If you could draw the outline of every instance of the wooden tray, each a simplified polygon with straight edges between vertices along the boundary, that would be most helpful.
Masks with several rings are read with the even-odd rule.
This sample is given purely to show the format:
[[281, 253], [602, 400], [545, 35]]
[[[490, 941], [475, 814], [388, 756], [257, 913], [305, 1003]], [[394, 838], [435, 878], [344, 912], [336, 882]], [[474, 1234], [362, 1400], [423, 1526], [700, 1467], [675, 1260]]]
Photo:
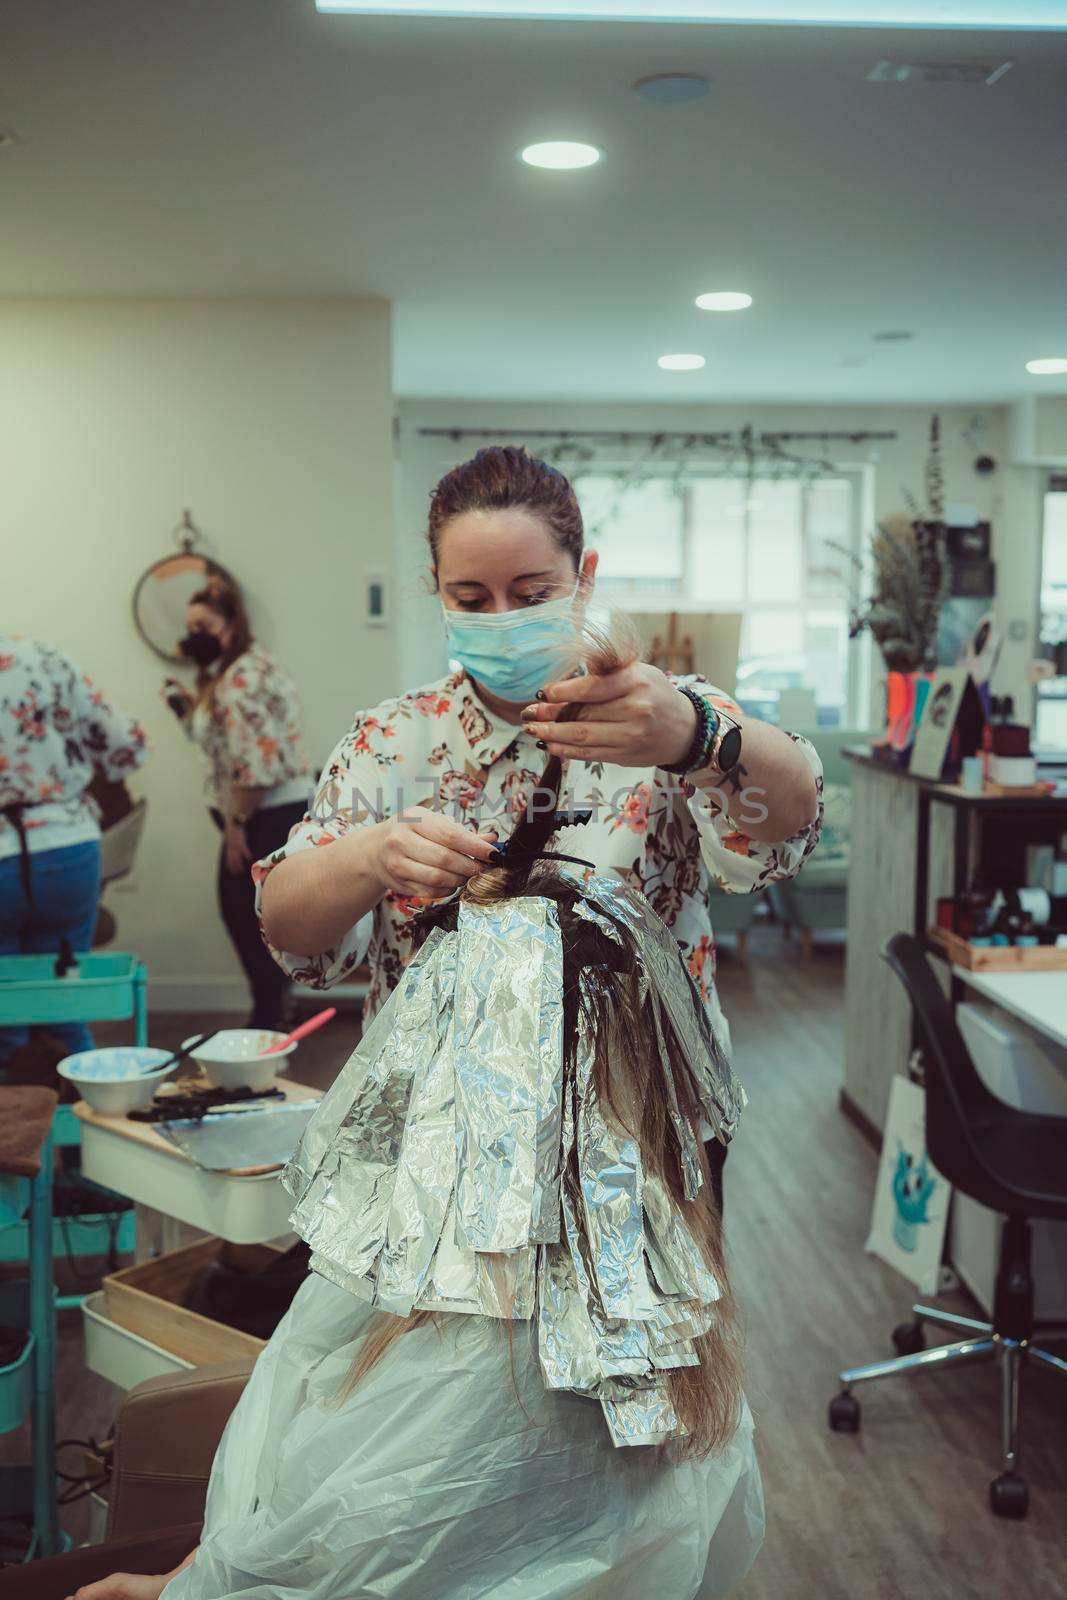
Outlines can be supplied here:
[[1067, 950], [1049, 946], [1014, 947], [1010, 946], [975, 947], [954, 932], [937, 926], [928, 929], [929, 938], [942, 947], [953, 964], [975, 971], [1012, 972], [1067, 970]]
[[256, 1357], [266, 1341], [188, 1310], [182, 1303], [197, 1271], [214, 1261], [255, 1270], [270, 1264], [281, 1252], [271, 1244], [233, 1246], [213, 1237], [105, 1277], [102, 1284], [108, 1320], [196, 1366]]

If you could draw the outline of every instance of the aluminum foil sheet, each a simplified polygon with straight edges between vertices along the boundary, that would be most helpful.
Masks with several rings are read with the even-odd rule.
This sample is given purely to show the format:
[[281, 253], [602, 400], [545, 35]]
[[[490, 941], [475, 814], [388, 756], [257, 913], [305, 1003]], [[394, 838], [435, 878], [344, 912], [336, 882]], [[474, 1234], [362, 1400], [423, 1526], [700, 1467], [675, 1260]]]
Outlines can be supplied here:
[[462, 906], [451, 1053], [455, 1064], [455, 1126], [458, 1150], [457, 1235], [459, 1242], [476, 1251], [509, 1251], [528, 1245], [539, 1231], [558, 1237], [558, 1171], [562, 1078], [562, 947], [555, 904], [541, 898], [519, 898], [471, 911]]
[[715, 1039], [700, 997], [671, 933], [645, 897], [609, 874], [594, 874], [579, 880], [583, 894], [592, 907], [628, 928], [637, 940], [642, 970], [647, 975], [650, 991], [663, 1007], [700, 1091], [705, 1116], [718, 1137], [731, 1138], [746, 1102], [745, 1093]]
[[[593, 1079], [593, 1040], [580, 1024], [572, 1073], [565, 1073], [563, 1051], [563, 950], [556, 904], [532, 895], [482, 907], [461, 902], [455, 931], [434, 930], [317, 1110], [282, 1180], [296, 1201], [291, 1225], [312, 1246], [312, 1270], [344, 1290], [398, 1316], [415, 1309], [535, 1321], [541, 1373], [547, 1389], [569, 1389], [600, 1401], [611, 1438], [616, 1445], [657, 1444], [682, 1432], [665, 1383], [670, 1369], [699, 1363], [698, 1339], [713, 1325], [720, 1289], [666, 1184], [644, 1170], [638, 1142], [600, 1102]], [[745, 1096], [719, 1052], [676, 944], [650, 907], [616, 878], [582, 879], [580, 909], [615, 940], [631, 934], [657, 1028], [664, 1091], [681, 1140], [684, 1193], [695, 1195], [700, 1176], [695, 1135], [677, 1105], [664, 1044], [670, 1028], [700, 1089], [703, 1113], [725, 1139], [736, 1123]]]

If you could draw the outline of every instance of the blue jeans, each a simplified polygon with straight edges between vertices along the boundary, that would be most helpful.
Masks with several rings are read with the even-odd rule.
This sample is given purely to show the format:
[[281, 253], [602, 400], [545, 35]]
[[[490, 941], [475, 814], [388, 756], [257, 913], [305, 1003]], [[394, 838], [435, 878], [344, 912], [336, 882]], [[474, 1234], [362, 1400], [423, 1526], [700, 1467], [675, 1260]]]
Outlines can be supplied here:
[[[88, 951], [95, 927], [100, 890], [100, 842], [95, 840], [30, 855], [33, 897], [26, 947], [19, 942], [26, 915], [26, 898], [21, 879], [19, 857], [15, 854], [0, 860], [0, 955], [57, 953], [62, 939], [67, 939], [74, 951]], [[83, 1023], [58, 1023], [40, 1028], [59, 1040], [69, 1054], [94, 1047], [92, 1035]], [[13, 1053], [29, 1041], [29, 1027], [0, 1027], [0, 1076]]]

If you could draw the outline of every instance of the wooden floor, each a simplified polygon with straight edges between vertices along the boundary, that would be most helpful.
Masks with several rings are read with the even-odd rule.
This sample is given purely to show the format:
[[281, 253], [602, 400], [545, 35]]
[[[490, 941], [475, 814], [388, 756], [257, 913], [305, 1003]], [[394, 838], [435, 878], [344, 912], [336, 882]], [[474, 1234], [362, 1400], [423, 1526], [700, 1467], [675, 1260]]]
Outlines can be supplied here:
[[[723, 957], [719, 982], [733, 1031], [735, 1060], [751, 1100], [726, 1167], [725, 1212], [734, 1283], [747, 1328], [750, 1403], [754, 1412], [768, 1507], [768, 1539], [739, 1600], [1042, 1600], [1067, 1596], [1067, 1383], [1048, 1368], [1026, 1371], [1023, 1390], [1023, 1467], [1031, 1485], [1031, 1515], [1021, 1524], [997, 1519], [987, 1509], [987, 1481], [999, 1471], [997, 1378], [991, 1366], [904, 1377], [862, 1386], [863, 1430], [857, 1437], [830, 1433], [825, 1420], [837, 1368], [893, 1355], [888, 1334], [909, 1312], [911, 1289], [891, 1268], [864, 1254], [876, 1165], [874, 1153], [836, 1108], [842, 1045], [842, 966], [840, 952], [816, 945], [813, 961], [784, 960], [776, 933], [757, 937], [748, 973]], [[973, 1316], [976, 1309], [961, 1294], [938, 1302]]]
[[[993, 1369], [974, 1368], [865, 1386], [863, 1432], [855, 1437], [829, 1433], [825, 1415], [838, 1367], [892, 1354], [888, 1331], [907, 1314], [911, 1291], [891, 1269], [863, 1254], [876, 1164], [874, 1154], [836, 1108], [841, 1075], [842, 950], [818, 945], [809, 963], [771, 931], [754, 933], [747, 970], [723, 953], [719, 981], [734, 1035], [735, 1059], [751, 1100], [726, 1168], [726, 1217], [734, 1280], [747, 1328], [749, 1381], [768, 1502], [768, 1541], [738, 1600], [1053, 1600], [1067, 1595], [1067, 1384], [1049, 1369], [1027, 1371], [1024, 1384], [1024, 1469], [1031, 1485], [1031, 1516], [1023, 1523], [1002, 1522], [987, 1510], [987, 1482], [999, 1470], [997, 1389]], [[67, 1316], [61, 1333], [60, 1437], [106, 1431], [117, 1395], [83, 1368], [78, 1318]], [[299, 1077], [320, 1085], [329, 1081], [357, 1035], [354, 1019], [344, 1016], [301, 1048]], [[204, 1019], [163, 1015], [152, 1023], [153, 1043], [176, 1042]], [[85, 1509], [73, 1508], [64, 1521], [75, 1538], [86, 1528]], [[942, 1303], [973, 1311], [960, 1296]]]

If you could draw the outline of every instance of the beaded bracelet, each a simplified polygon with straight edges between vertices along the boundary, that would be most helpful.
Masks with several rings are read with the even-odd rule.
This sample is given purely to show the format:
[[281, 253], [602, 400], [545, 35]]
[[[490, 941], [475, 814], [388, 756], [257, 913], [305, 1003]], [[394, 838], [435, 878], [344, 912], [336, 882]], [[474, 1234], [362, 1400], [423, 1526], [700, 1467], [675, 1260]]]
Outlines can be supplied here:
[[697, 727], [690, 747], [682, 761], [674, 764], [661, 763], [661, 770], [676, 775], [682, 776], [707, 766], [710, 762], [712, 748], [719, 721], [718, 716], [711, 704], [687, 685], [679, 684], [676, 688], [689, 699], [697, 713]]

